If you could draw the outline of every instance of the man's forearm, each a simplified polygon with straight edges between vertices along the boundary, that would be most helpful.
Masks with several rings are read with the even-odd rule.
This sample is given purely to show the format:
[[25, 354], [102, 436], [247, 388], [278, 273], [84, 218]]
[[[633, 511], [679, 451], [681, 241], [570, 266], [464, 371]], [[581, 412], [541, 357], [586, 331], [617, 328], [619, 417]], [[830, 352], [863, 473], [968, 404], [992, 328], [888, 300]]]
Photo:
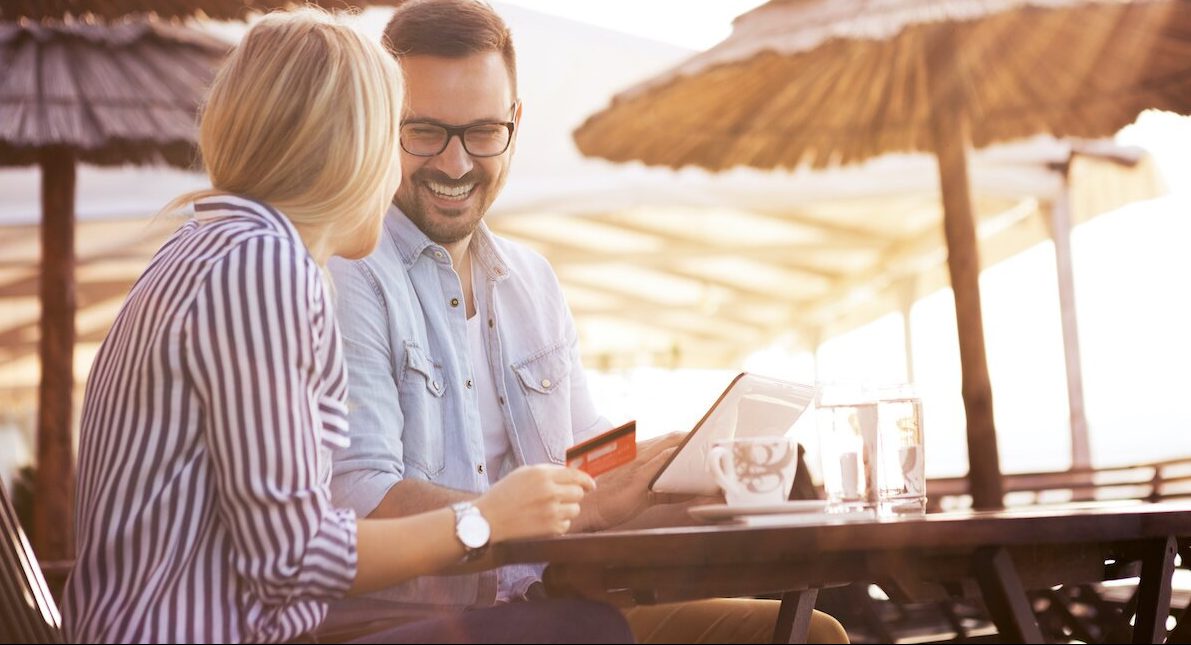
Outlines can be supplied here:
[[711, 503], [723, 503], [720, 499], [713, 497], [699, 497], [687, 501], [675, 503], [660, 503], [651, 506], [627, 521], [612, 527], [616, 530], [626, 530], [688, 526], [696, 524], [689, 512], [690, 507]]
[[[569, 532], [578, 533], [600, 531], [608, 528], [607, 523], [598, 512], [598, 502], [594, 499], [584, 499], [580, 507], [580, 514], [575, 519]], [[590, 498], [596, 493], [592, 493], [585, 497]]]
[[367, 517], [372, 518], [396, 518], [434, 510], [444, 507], [456, 502], [474, 499], [477, 494], [445, 487], [416, 479], [404, 479], [390, 488], [380, 503]]

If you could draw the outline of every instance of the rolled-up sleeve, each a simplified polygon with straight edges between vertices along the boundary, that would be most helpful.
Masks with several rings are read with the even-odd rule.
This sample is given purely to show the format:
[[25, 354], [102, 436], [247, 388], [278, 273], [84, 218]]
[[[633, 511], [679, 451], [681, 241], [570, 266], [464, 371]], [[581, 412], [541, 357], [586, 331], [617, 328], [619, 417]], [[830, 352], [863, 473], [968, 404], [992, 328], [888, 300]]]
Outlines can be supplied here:
[[329, 492], [318, 476], [318, 449], [323, 439], [319, 405], [321, 387], [311, 310], [320, 277], [317, 267], [287, 239], [264, 237], [248, 240], [214, 266], [200, 287], [188, 320], [188, 368], [207, 412], [202, 435], [210, 454], [216, 490], [217, 509], [230, 535], [232, 568], [245, 585], [264, 605], [288, 605], [296, 598], [328, 598], [342, 596], [356, 577], [356, 513], [332, 508]]
[[403, 433], [404, 419], [393, 369], [393, 350], [387, 323], [389, 317], [375, 276], [364, 262], [333, 259], [328, 265], [335, 285], [335, 305], [342, 335], [344, 356], [348, 374], [349, 447], [335, 448], [331, 487], [333, 499], [337, 505], [354, 509], [360, 516], [367, 516], [378, 506], [388, 491], [404, 477]]

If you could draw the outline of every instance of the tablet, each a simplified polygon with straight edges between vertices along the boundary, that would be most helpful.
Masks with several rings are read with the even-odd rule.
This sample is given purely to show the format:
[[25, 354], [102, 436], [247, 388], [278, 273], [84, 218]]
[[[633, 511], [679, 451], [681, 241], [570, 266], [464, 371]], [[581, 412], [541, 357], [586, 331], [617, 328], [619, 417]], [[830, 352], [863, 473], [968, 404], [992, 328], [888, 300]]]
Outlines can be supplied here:
[[735, 437], [785, 435], [814, 399], [816, 387], [765, 377], [745, 372], [738, 375], [685, 438], [650, 483], [650, 490], [660, 493], [715, 495], [719, 490], [707, 467], [707, 454], [714, 442]]

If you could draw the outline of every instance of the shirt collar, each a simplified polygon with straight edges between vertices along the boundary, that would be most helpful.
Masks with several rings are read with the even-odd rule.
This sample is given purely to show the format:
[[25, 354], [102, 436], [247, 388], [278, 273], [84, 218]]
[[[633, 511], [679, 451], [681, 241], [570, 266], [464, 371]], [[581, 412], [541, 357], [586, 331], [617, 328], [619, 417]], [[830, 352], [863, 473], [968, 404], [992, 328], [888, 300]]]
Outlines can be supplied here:
[[202, 197], [195, 200], [193, 205], [196, 219], [202, 220], [217, 217], [227, 213], [250, 216], [263, 221], [271, 228], [287, 237], [302, 248], [306, 248], [305, 243], [291, 220], [275, 208], [264, 202], [247, 197], [230, 194], [217, 194]]
[[[391, 205], [386, 217], [385, 230], [397, 249], [407, 270], [411, 268], [422, 255], [437, 252], [446, 253], [445, 249], [430, 239], [395, 205]], [[492, 281], [502, 281], [509, 276], [509, 265], [503, 253], [495, 243], [495, 238], [485, 222], [481, 221], [472, 236], [470, 246], [473, 262], [477, 263]]]

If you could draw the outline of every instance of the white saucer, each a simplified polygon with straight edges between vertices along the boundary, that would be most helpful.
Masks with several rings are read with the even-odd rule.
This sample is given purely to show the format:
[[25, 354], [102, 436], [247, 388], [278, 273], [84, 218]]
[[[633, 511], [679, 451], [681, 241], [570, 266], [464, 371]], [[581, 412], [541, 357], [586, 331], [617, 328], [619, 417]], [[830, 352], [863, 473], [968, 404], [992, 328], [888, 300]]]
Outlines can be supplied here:
[[719, 521], [759, 515], [785, 515], [803, 513], [825, 513], [828, 502], [821, 500], [795, 500], [783, 502], [779, 504], [759, 505], [742, 505], [730, 506], [726, 504], [718, 504], [704, 505], [691, 507], [688, 511], [695, 518], [711, 521]]

